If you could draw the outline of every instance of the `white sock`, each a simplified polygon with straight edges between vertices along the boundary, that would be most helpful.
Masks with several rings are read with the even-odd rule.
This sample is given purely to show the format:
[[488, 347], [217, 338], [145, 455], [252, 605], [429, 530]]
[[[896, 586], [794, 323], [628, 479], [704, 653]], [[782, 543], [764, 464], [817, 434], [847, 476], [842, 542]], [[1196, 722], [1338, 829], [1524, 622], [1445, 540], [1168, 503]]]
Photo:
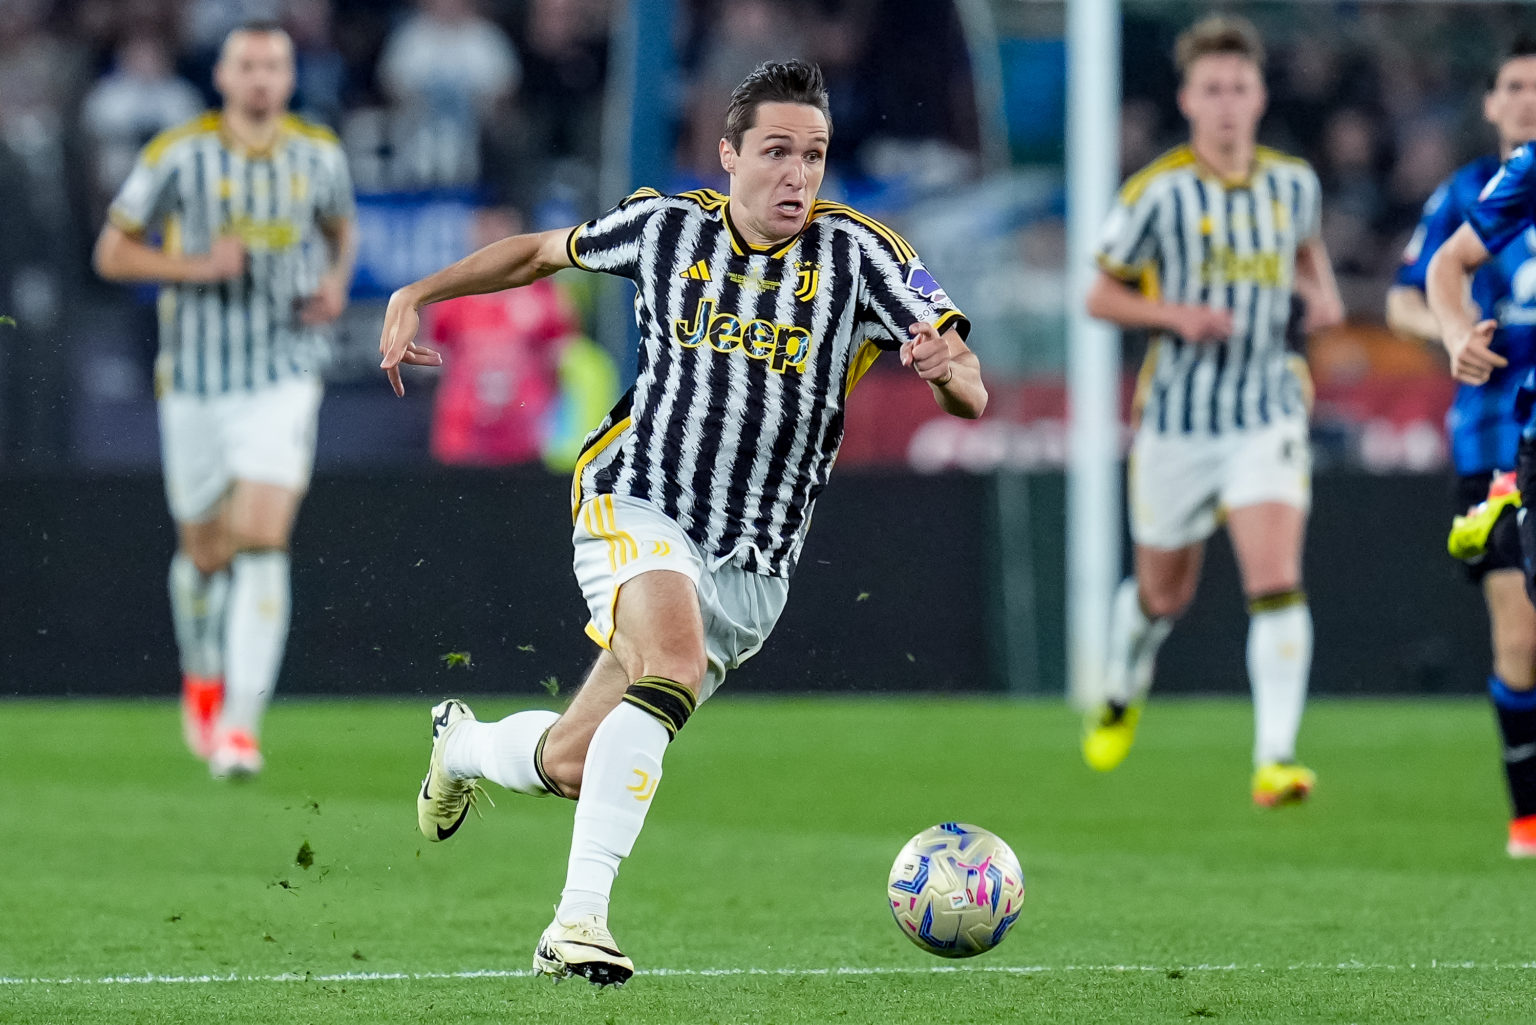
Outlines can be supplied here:
[[1157, 652], [1170, 633], [1174, 621], [1170, 618], [1149, 619], [1142, 608], [1136, 579], [1132, 577], [1122, 581], [1115, 594], [1111, 616], [1109, 652], [1106, 659], [1105, 700], [1127, 705], [1142, 700], [1150, 690]]
[[285, 647], [290, 618], [289, 553], [277, 549], [244, 550], [234, 556], [226, 626], [225, 700], [219, 730], [242, 730], [256, 737], [265, 709], [272, 698]]
[[1283, 607], [1251, 612], [1247, 649], [1247, 663], [1254, 702], [1255, 726], [1254, 765], [1290, 761], [1295, 758], [1295, 746], [1306, 698], [1313, 645], [1313, 627], [1309, 607], [1299, 591], [1293, 601]]
[[611, 889], [621, 861], [629, 855], [642, 828], [662, 773], [661, 763], [670, 735], [660, 721], [633, 704], [622, 702], [606, 716], [593, 735], [584, 766], [582, 784], [575, 815], [567, 879], [556, 917], [567, 924], [584, 915], [607, 916]]
[[206, 575], [199, 571], [191, 558], [179, 550], [171, 561], [168, 582], [174, 628], [183, 674], [208, 679], [221, 677], [223, 672], [225, 606], [230, 582], [230, 572], [226, 568]]
[[549, 794], [535, 767], [534, 754], [540, 739], [559, 717], [559, 713], [546, 710], [532, 710], [514, 714], [495, 722], [463, 721], [448, 737], [444, 752], [444, 765], [451, 776], [462, 779], [486, 778], [510, 790], [535, 796]]

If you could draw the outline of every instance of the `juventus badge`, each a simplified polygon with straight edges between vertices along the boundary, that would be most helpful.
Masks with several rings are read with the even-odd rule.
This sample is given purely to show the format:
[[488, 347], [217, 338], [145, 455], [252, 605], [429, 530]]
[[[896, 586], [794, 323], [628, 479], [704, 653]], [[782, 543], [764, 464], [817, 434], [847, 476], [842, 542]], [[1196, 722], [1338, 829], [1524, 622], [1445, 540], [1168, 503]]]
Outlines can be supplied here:
[[806, 302], [813, 298], [816, 293], [819, 283], [819, 264], [814, 262], [802, 262], [797, 264], [796, 271], [795, 298], [802, 302]]

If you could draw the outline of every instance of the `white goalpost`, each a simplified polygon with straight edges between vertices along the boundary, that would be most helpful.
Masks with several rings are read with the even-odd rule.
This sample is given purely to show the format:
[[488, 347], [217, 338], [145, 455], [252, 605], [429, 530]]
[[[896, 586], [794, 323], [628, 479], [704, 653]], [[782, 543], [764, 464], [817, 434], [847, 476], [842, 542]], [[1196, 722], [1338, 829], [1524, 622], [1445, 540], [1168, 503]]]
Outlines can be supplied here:
[[1112, 596], [1121, 574], [1121, 500], [1118, 475], [1120, 346], [1118, 330], [1087, 317], [1083, 300], [1096, 272], [1093, 259], [1096, 240], [1118, 183], [1121, 13], [1120, 0], [1067, 0], [1068, 85], [1066, 143], [1068, 295], [1067, 370], [1069, 421], [1066, 540], [1067, 697], [1084, 706], [1099, 694]]

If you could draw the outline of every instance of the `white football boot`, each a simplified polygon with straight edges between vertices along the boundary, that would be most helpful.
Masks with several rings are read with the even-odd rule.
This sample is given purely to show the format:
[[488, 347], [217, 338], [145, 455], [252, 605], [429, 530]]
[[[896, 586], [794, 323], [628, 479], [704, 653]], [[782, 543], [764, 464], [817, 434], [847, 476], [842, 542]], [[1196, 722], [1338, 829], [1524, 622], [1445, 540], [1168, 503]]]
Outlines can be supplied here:
[[429, 841], [438, 842], [447, 839], [457, 831], [478, 797], [483, 794], [476, 779], [460, 779], [452, 777], [445, 768], [443, 759], [447, 738], [460, 722], [474, 720], [473, 713], [462, 700], [449, 698], [432, 708], [432, 745], [428, 769], [417, 798], [419, 829]]
[[538, 973], [554, 977], [556, 981], [571, 975], [579, 976], [598, 986], [614, 985], [621, 986], [634, 974], [634, 963], [620, 951], [602, 916], [592, 915], [584, 916], [569, 924], [561, 922], [557, 915], [541, 936], [533, 958], [533, 968]]

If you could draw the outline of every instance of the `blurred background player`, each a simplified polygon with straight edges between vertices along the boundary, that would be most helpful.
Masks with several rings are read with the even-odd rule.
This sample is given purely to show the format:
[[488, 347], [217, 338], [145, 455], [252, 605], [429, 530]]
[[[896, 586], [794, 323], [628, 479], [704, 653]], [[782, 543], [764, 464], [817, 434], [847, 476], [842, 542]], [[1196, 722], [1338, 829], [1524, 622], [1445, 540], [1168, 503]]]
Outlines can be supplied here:
[[[1468, 302], [1468, 296], [1482, 298], [1474, 289], [1474, 275], [1497, 254], [1501, 264], [1508, 248], [1527, 244], [1534, 229], [1532, 204], [1536, 199], [1536, 158], [1528, 141], [1515, 148], [1464, 215], [1464, 220], [1431, 258], [1425, 277], [1425, 294], [1449, 354], [1454, 378], [1465, 385], [1487, 386], [1501, 370], [1527, 382], [1536, 353], [1511, 343], [1515, 338], [1501, 330], [1500, 320]], [[1489, 682], [1504, 744], [1504, 758], [1514, 809], [1506, 850], [1514, 857], [1536, 856], [1536, 724], [1536, 691], [1501, 676]], [[1517, 480], [1523, 506], [1517, 519], [1528, 597], [1536, 593], [1536, 523], [1527, 509], [1536, 498], [1536, 419], [1532, 418], [1530, 396], [1521, 395], [1515, 418], [1523, 426], [1516, 456]], [[1524, 67], [1533, 55], [1517, 56], [1501, 67], [1498, 80], [1519, 93], [1532, 87]], [[1530, 286], [1522, 274], [1512, 279], [1513, 298], [1518, 302]]]
[[156, 374], [166, 492], [180, 541], [168, 577], [183, 677], [183, 716], [187, 742], [217, 777], [255, 774], [263, 765], [258, 743], [261, 719], [275, 687], [288, 632], [290, 605], [289, 536], [312, 469], [327, 327], [345, 308], [354, 254], [354, 202], [345, 159], [333, 134], [287, 113], [294, 84], [293, 44], [277, 25], [254, 22], [227, 35], [213, 74], [225, 106], [160, 135], [145, 147], [109, 210], [94, 253], [96, 271], [109, 280], [160, 282], [161, 338]]
[[[1536, 271], [1536, 247], [1530, 232], [1520, 232], [1475, 273], [1470, 286], [1477, 320], [1492, 319], [1499, 323], [1489, 344], [1510, 361], [1508, 366], [1494, 368], [1484, 384], [1461, 383], [1446, 419], [1456, 477], [1453, 501], [1456, 514], [1483, 507], [1472, 525], [1477, 535], [1467, 565], [1468, 577], [1481, 585], [1491, 625], [1493, 663], [1488, 686], [1503, 737], [1505, 771], [1512, 808], [1508, 845], [1511, 855], [1536, 856], [1536, 775], [1529, 756], [1520, 758], [1521, 745], [1536, 738], [1528, 717], [1536, 681], [1536, 610], [1525, 591], [1517, 513], [1519, 493], [1512, 485], [1521, 430], [1515, 409], [1516, 394], [1536, 356], [1536, 290], [1530, 283]], [[1517, 38], [1495, 68], [1483, 101], [1483, 117], [1496, 128], [1499, 150], [1463, 166], [1428, 198], [1422, 219], [1405, 252], [1396, 286], [1387, 295], [1387, 320], [1395, 330], [1429, 341], [1441, 342], [1440, 328], [1424, 295], [1426, 271], [1436, 252], [1464, 222], [1483, 190], [1516, 146], [1536, 137], [1536, 37]]]
[[1312, 623], [1301, 581], [1302, 542], [1310, 499], [1309, 384], [1303, 357], [1286, 345], [1295, 296], [1304, 299], [1307, 330], [1341, 321], [1342, 307], [1320, 231], [1320, 185], [1306, 162], [1255, 144], [1265, 104], [1262, 42], [1249, 22], [1219, 15], [1202, 21], [1179, 36], [1174, 57], [1182, 77], [1178, 106], [1189, 124], [1189, 143], [1168, 152], [1126, 182], [1105, 227], [1098, 258], [1101, 270], [1086, 299], [1090, 314], [1128, 328], [1150, 329], [1154, 335], [1138, 384], [1139, 421], [1129, 463], [1129, 500], [1135, 571], [1115, 595], [1103, 701], [1085, 723], [1083, 755], [1090, 766], [1106, 772], [1121, 763], [1131, 746], [1158, 648], [1195, 595], [1206, 540], [1224, 515], [1249, 605], [1247, 664], [1255, 710], [1253, 800], [1267, 806], [1304, 799], [1315, 784], [1314, 774], [1295, 762], [1295, 744], [1305, 700], [1312, 651]]
[[[422, 333], [449, 356], [435, 391], [430, 451], [439, 462], [460, 465], [503, 465], [543, 460], [568, 473], [587, 429], [602, 418], [617, 397], [617, 371], [607, 354], [584, 336], [578, 312], [564, 285], [552, 278], [542, 278], [525, 287], [462, 297], [431, 306]], [[523, 231], [523, 220], [516, 210], [486, 206], [474, 214], [474, 250]]]
[[633, 279], [642, 333], [636, 383], [590, 435], [573, 483], [574, 563], [591, 617], [585, 631], [602, 650], [566, 713], [531, 711], [480, 724], [461, 701], [450, 699], [433, 708], [433, 748], [418, 800], [418, 824], [429, 840], [445, 840], [459, 829], [482, 777], [519, 792], [577, 797], [566, 887], [534, 954], [534, 970], [557, 977], [577, 974], [596, 984], [624, 983], [634, 970], [607, 927], [611, 890], [620, 864], [633, 848], [661, 778], [663, 753], [699, 704], [760, 649], [777, 622], [812, 514], [842, 441], [845, 398], [882, 351], [898, 352], [947, 415], [978, 418], [988, 401], [976, 358], [963, 339], [970, 325], [905, 241], [883, 225], [841, 204], [817, 200], [831, 133], [828, 99], [819, 68], [793, 60], [759, 66], [734, 91], [717, 151], [731, 193], [697, 190], [670, 197], [642, 188], [608, 213], [576, 227], [505, 239], [392, 295], [381, 336], [382, 365], [401, 394], [400, 364], [439, 365], [441, 356], [417, 342], [419, 307], [456, 296], [521, 286], [570, 266]]

